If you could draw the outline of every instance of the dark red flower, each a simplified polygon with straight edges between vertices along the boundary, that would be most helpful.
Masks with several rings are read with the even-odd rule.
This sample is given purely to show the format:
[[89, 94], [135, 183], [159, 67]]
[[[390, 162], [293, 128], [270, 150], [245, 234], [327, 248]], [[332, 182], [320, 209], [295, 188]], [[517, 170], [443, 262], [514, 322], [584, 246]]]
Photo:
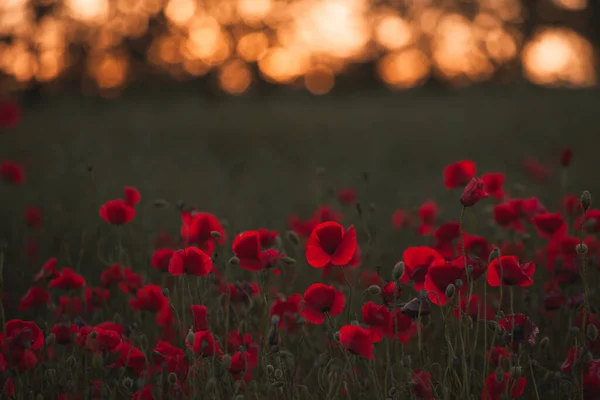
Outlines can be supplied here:
[[195, 332], [193, 336], [194, 338], [193, 343], [190, 343], [186, 338], [186, 346], [192, 350], [196, 356], [208, 357], [212, 357], [216, 354], [220, 355], [222, 352], [220, 348], [218, 343], [215, 341], [213, 336], [210, 331], [204, 330]]
[[[482, 321], [490, 320], [494, 320], [495, 313], [492, 308], [489, 302], [485, 303], [478, 294], [472, 294], [470, 299], [465, 296], [461, 296], [460, 308], [460, 312], [464, 313], [471, 317], [473, 321], [483, 320]], [[459, 312], [458, 308], [454, 308], [454, 316], [459, 319]], [[467, 302], [468, 304], [468, 311], [467, 308]]]
[[534, 282], [532, 278], [535, 272], [536, 267], [534, 263], [532, 262], [521, 264], [516, 256], [501, 256], [500, 259], [496, 258], [489, 264], [487, 279], [489, 285], [494, 287], [503, 286], [531, 286]]
[[357, 200], [357, 193], [356, 189], [352, 188], [343, 188], [338, 190], [337, 195], [338, 201], [343, 205], [349, 206], [355, 204]]
[[102, 219], [108, 223], [115, 225], [122, 225], [126, 224], [130, 222], [134, 219], [135, 215], [135, 209], [126, 203], [121, 199], [115, 200], [110, 200], [103, 204], [100, 208], [99, 213]]
[[117, 284], [124, 280], [124, 274], [123, 269], [118, 263], [114, 263], [105, 269], [101, 274], [101, 285], [104, 287], [109, 287], [113, 285]]
[[[217, 218], [212, 214], [204, 212], [187, 212], [185, 211], [181, 213], [182, 219], [182, 226], [180, 232], [182, 238], [185, 244], [190, 245], [195, 244], [208, 255], [212, 255], [216, 244], [222, 245], [225, 241], [226, 236], [223, 227]], [[217, 232], [220, 237], [213, 237], [212, 232]]]
[[523, 394], [526, 383], [526, 378], [519, 378], [515, 379], [509, 375], [506, 371], [500, 382], [497, 381], [496, 373], [492, 373], [485, 379], [484, 386], [482, 393], [482, 400], [502, 400], [505, 394], [507, 394], [509, 398], [518, 398]]
[[158, 312], [168, 305], [168, 300], [165, 296], [161, 287], [157, 285], [145, 285], [137, 291], [136, 296], [128, 301], [133, 311], [138, 311], [145, 310], [153, 312]]
[[79, 297], [75, 297], [61, 296], [59, 299], [59, 303], [55, 310], [56, 317], [67, 316], [71, 317], [80, 315], [83, 311], [83, 303]]
[[39, 208], [31, 206], [26, 207], [25, 217], [27, 226], [34, 229], [38, 229], [40, 228], [42, 224], [41, 219], [41, 211]]
[[20, 301], [19, 307], [19, 311], [24, 311], [29, 309], [38, 307], [47, 306], [50, 302], [50, 295], [48, 291], [39, 286], [33, 286], [27, 291]]
[[462, 256], [452, 261], [439, 261], [431, 264], [427, 272], [424, 282], [424, 288], [428, 294], [430, 301], [438, 305], [443, 306], [447, 303], [446, 291], [447, 287], [451, 284], [455, 285], [457, 280], [461, 280], [463, 284], [460, 289], [456, 288], [456, 292], [465, 295], [467, 288], [467, 271], [465, 270], [463, 257]]
[[15, 390], [15, 386], [13, 380], [10, 378], [6, 378], [4, 385], [3, 383], [2, 392], [2, 396], [0, 396], [1, 397], [9, 399], [12, 399], [14, 395]]
[[7, 321], [5, 325], [4, 333], [0, 333], [0, 344], [1, 344], [10, 351], [17, 350], [23, 350], [27, 349], [35, 351], [41, 349], [44, 343], [44, 335], [42, 331], [34, 322], [17, 319], [12, 319], [14, 320]]
[[87, 284], [84, 277], [76, 273], [70, 268], [63, 268], [60, 272], [59, 276], [51, 280], [49, 284], [49, 288], [57, 288], [64, 289], [68, 290], [82, 288]]
[[174, 250], [169, 248], [160, 248], [155, 250], [151, 258], [151, 265], [156, 269], [162, 272], [168, 272], [168, 269]]
[[230, 365], [228, 371], [232, 376], [234, 380], [240, 380], [242, 379], [247, 382], [251, 379], [253, 366], [250, 363], [249, 357], [250, 359], [251, 357], [248, 352], [237, 351], [230, 357]]
[[567, 167], [571, 164], [573, 155], [573, 152], [571, 148], [564, 148], [561, 152], [560, 162], [563, 167]]
[[523, 314], [518, 313], [513, 315], [508, 315], [496, 322], [507, 332], [506, 341], [506, 345], [513, 345], [513, 351], [517, 351], [519, 343], [527, 343], [531, 345], [535, 344], [539, 329], [528, 317]]
[[167, 373], [175, 373], [178, 377], [183, 378], [187, 377], [189, 369], [189, 364], [185, 359], [185, 354], [183, 350], [174, 346], [167, 342], [158, 340], [153, 350], [153, 358], [154, 366], [158, 372], [164, 371]]
[[11, 100], [4, 100], [0, 102], [0, 130], [12, 128], [16, 126], [20, 122], [22, 114], [21, 109], [18, 104]]
[[543, 183], [543, 182], [547, 181], [551, 174], [551, 172], [549, 168], [541, 163], [533, 157], [528, 157], [530, 158], [525, 159], [523, 164], [526, 172], [530, 175], [531, 178], [539, 183]]
[[515, 206], [516, 204], [510, 200], [509, 202], [505, 203], [498, 204], [493, 207], [493, 213], [494, 221], [500, 226], [506, 229], [513, 227], [519, 226], [520, 224], [518, 220], [519, 218], [519, 213]]
[[7, 182], [12, 184], [19, 185], [24, 182], [24, 174], [21, 166], [16, 163], [12, 161], [5, 160], [5, 161], [0, 162], [0, 178]]
[[393, 305], [398, 302], [403, 291], [402, 286], [398, 283], [392, 281], [386, 284], [382, 289], [381, 295], [383, 300], [386, 305]]
[[278, 326], [279, 328], [291, 333], [295, 332], [298, 328], [298, 318], [300, 311], [300, 304], [303, 297], [299, 294], [293, 294], [286, 298], [279, 295], [275, 301], [274, 301], [271, 307], [270, 314], [271, 319], [276, 314], [279, 318], [279, 322]]
[[56, 267], [57, 262], [57, 258], [53, 257], [48, 259], [41, 269], [34, 277], [34, 281], [39, 282], [37, 281], [44, 280], [52, 280], [60, 275]]
[[574, 195], [566, 195], [562, 201], [562, 207], [567, 215], [572, 217], [582, 212], [582, 208], [580, 200], [580, 196]]
[[555, 282], [547, 282], [544, 287], [544, 292], [543, 303], [545, 311], [554, 311], [560, 308], [566, 304], [566, 298], [558, 286]]
[[60, 345], [64, 345], [71, 344], [73, 341], [74, 336], [78, 331], [78, 327], [74, 324], [63, 324], [59, 323], [52, 326], [51, 331], [53, 335], [54, 333], [55, 339], [55, 343]]
[[120, 335], [122, 336], [124, 332], [124, 327], [121, 325], [117, 323], [110, 321], [107, 321], [99, 323], [95, 327], [107, 330], [111, 330], [116, 332]]
[[441, 242], [451, 242], [458, 238], [460, 234], [460, 226], [458, 221], [450, 221], [442, 224], [435, 230], [433, 234], [436, 239]]
[[[475, 257], [486, 260], [490, 253], [490, 247], [486, 239], [482, 236], [464, 234], [463, 237], [464, 242], [465, 252], [468, 256], [470, 255]], [[462, 251], [462, 245], [460, 242], [458, 245], [458, 251]]]
[[125, 341], [124, 341], [117, 347], [118, 348], [114, 351], [118, 353], [118, 358], [115, 362], [107, 367], [110, 368], [126, 367], [133, 371], [138, 376], [142, 374], [146, 369], [146, 358], [143, 352], [139, 349], [133, 345]]
[[346, 325], [341, 327], [339, 331], [340, 335], [340, 343], [346, 350], [352, 353], [368, 359], [374, 359], [373, 348], [373, 343], [374, 343], [380, 340], [371, 330], [355, 325]]
[[127, 294], [131, 294], [135, 293], [138, 289], [142, 287], [143, 283], [143, 277], [139, 274], [133, 273], [130, 267], [123, 267], [122, 270], [122, 280], [118, 284], [121, 291]]
[[463, 207], [469, 207], [473, 206], [478, 202], [483, 199], [488, 197], [489, 195], [484, 189], [484, 183], [481, 179], [477, 178], [472, 178], [471, 180], [464, 189], [460, 200]]
[[550, 238], [556, 234], [560, 234], [566, 232], [567, 227], [561, 214], [559, 213], [542, 213], [537, 215], [533, 219], [533, 223], [537, 231], [540, 236], [546, 238]]
[[239, 260], [239, 264], [245, 269], [252, 271], [259, 271], [265, 268], [275, 267], [282, 255], [274, 249], [268, 249], [261, 252], [262, 244], [261, 246], [260, 233], [257, 231], [245, 231], [236, 236], [232, 245], [233, 252]]
[[505, 178], [503, 173], [485, 173], [481, 178], [484, 183], [484, 190], [497, 200], [502, 201], [504, 198], [504, 184]]
[[279, 236], [278, 232], [273, 230], [271, 230], [264, 228], [259, 228], [258, 230], [260, 241], [262, 248], [267, 248], [273, 246], [276, 242], [276, 240]]
[[411, 217], [405, 211], [401, 209], [397, 209], [392, 215], [392, 225], [395, 230], [400, 230], [404, 227], [406, 226], [410, 226], [412, 223]]
[[132, 207], [133, 207], [138, 204], [141, 200], [141, 196], [137, 188], [136, 188], [132, 186], [126, 186], [124, 189], [124, 200], [126, 204]]
[[120, 336], [117, 332], [110, 330], [106, 330], [99, 328], [95, 327], [91, 333], [87, 335], [86, 348], [95, 352], [112, 352], [116, 351], [121, 344], [122, 340]]
[[[386, 333], [388, 337], [397, 339], [398, 340], [405, 344], [418, 333], [419, 325], [411, 316], [404, 314], [401, 309], [396, 309], [391, 311], [390, 323]], [[424, 316], [426, 313], [424, 312], [420, 315]]]
[[408, 247], [403, 254], [403, 258], [405, 266], [404, 271], [400, 279], [402, 283], [407, 284], [411, 281], [413, 281], [415, 290], [419, 291], [423, 287], [428, 270], [433, 263], [438, 263], [446, 261], [435, 249], [425, 246]]
[[428, 200], [421, 205], [418, 210], [418, 215], [421, 220], [421, 224], [419, 228], [419, 234], [424, 235], [429, 234], [430, 229], [434, 225], [438, 215], [439, 209], [436, 203], [432, 200]]
[[422, 371], [417, 368], [413, 373], [411, 380], [409, 385], [411, 394], [418, 399], [423, 400], [436, 400], [433, 389], [432, 382], [432, 377], [431, 373]]
[[361, 310], [364, 323], [366, 324], [369, 330], [373, 333], [373, 337], [380, 340], [389, 332], [389, 328], [391, 324], [391, 311], [384, 305], [378, 305], [370, 301], [363, 305]]
[[495, 346], [490, 350], [486, 350], [486, 357], [490, 363], [493, 367], [497, 367], [501, 365], [502, 360], [508, 360], [512, 356], [512, 352], [504, 346]]
[[168, 269], [169, 273], [175, 276], [186, 274], [194, 276], [207, 276], [211, 271], [213, 266], [211, 257], [197, 247], [188, 247], [187, 248], [175, 251], [170, 261]]
[[354, 226], [350, 226], [345, 232], [343, 226], [336, 222], [331, 221], [319, 224], [313, 231], [308, 240], [306, 252], [307, 261], [312, 266], [316, 268], [321, 268], [330, 263], [334, 265], [343, 266], [349, 263], [354, 255], [357, 247], [356, 232]]
[[248, 302], [252, 296], [257, 296], [260, 292], [258, 284], [255, 282], [237, 282], [230, 284], [221, 284], [220, 288], [220, 292], [225, 294], [229, 294], [230, 299], [233, 303]]
[[305, 317], [308, 322], [315, 324], [323, 324], [327, 314], [331, 317], [335, 316], [341, 313], [344, 309], [345, 299], [343, 293], [337, 290], [332, 286], [328, 286], [321, 283], [314, 283], [305, 292], [303, 298], [301, 314]]
[[103, 305], [107, 302], [110, 297], [110, 293], [108, 289], [100, 288], [86, 288], [84, 294], [84, 298], [86, 306], [86, 310], [89, 312], [93, 312], [102, 309]]
[[566, 358], [562, 364], [561, 367], [561, 371], [564, 373], [570, 374], [573, 366], [577, 362], [581, 362], [581, 352], [580, 348], [571, 347]]
[[476, 166], [474, 162], [469, 160], [463, 160], [447, 165], [443, 171], [444, 177], [444, 184], [446, 188], [451, 189], [457, 188], [465, 185], [475, 176], [476, 170]]
[[193, 328], [194, 332], [204, 330], [208, 330], [208, 311], [207, 307], [200, 305], [190, 305], [190, 311], [192, 315], [193, 324]]

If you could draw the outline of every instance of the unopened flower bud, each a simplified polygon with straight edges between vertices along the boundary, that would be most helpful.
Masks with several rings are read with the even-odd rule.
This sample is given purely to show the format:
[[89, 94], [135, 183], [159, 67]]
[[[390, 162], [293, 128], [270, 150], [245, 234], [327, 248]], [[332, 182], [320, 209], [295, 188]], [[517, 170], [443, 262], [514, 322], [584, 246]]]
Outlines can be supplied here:
[[169, 204], [167, 200], [163, 199], [155, 199], [153, 203], [154, 207], [159, 208], [166, 208]]
[[448, 299], [452, 299], [455, 293], [455, 286], [452, 284], [451, 284], [447, 286], [445, 291], [445, 295]]
[[272, 374], [274, 372], [274, 368], [273, 365], [269, 364], [267, 366], [267, 370], [268, 374]]
[[239, 259], [238, 257], [234, 256], [230, 258], [228, 262], [231, 265], [239, 265], [240, 260]]
[[271, 324], [274, 325], [278, 325], [280, 321], [280, 316], [278, 314], [274, 314], [271, 318]]
[[189, 330], [186, 337], [186, 341], [192, 346], [193, 346], [195, 341], [195, 336], [193, 331]]
[[463, 285], [463, 281], [461, 279], [457, 279], [455, 282], [455, 284], [456, 288], [461, 289]]
[[281, 259], [286, 265], [293, 265], [297, 262], [296, 261], [294, 258], [287, 256], [286, 256]]
[[405, 269], [405, 265], [403, 261], [398, 261], [395, 265], [392, 272], [392, 279], [394, 282], [398, 281], [403, 274]]
[[510, 370], [510, 376], [514, 378], [518, 378], [522, 377], [522, 368], [519, 366], [513, 366]]
[[359, 326], [359, 322], [356, 320], [351, 320], [350, 324], [354, 326]]
[[543, 338], [542, 339], [540, 342], [540, 349], [542, 352], [547, 350], [548, 349], [550, 344], [550, 340], [547, 336]]
[[336, 341], [340, 341], [341, 335], [339, 331], [337, 332], [335, 332], [334, 337], [334, 338]]
[[501, 366], [498, 366], [495, 371], [495, 376], [496, 382], [500, 383], [501, 382], [504, 380], [504, 371]]
[[228, 354], [224, 354], [221, 361], [222, 366], [226, 369], [229, 369], [231, 365], [231, 358]]
[[168, 374], [167, 380], [169, 384], [170, 385], [172, 386], [176, 384], [177, 382], [177, 375], [174, 373], [172, 372]]
[[576, 250], [578, 254], [582, 255], [587, 254], [588, 250], [588, 246], [584, 243], [581, 243], [576, 245]]
[[582, 194], [580, 200], [581, 205], [584, 211], [586, 211], [590, 208], [592, 201], [591, 193], [587, 190], [584, 190]]
[[587, 331], [586, 333], [589, 339], [589, 340], [594, 341], [597, 339], [598, 335], [598, 331], [597, 327], [593, 324], [589, 324], [587, 327]]
[[286, 237], [289, 242], [295, 246], [298, 246], [300, 243], [300, 239], [297, 233], [293, 231], [287, 231], [286, 233]]
[[170, 293], [169, 289], [165, 287], [165, 288], [162, 289], [162, 292], [163, 296], [168, 297], [169, 297]]
[[470, 264], [469, 264], [466, 269], [467, 275], [468, 276], [470, 277], [472, 274], [474, 270], [474, 266]]
[[54, 333], [50, 333], [46, 338], [45, 341], [45, 345], [48, 347], [50, 347], [55, 343], [56, 337]]
[[222, 238], [222, 234], [220, 232], [216, 231], [211, 231], [211, 236], [215, 239], [220, 239]]
[[409, 355], [407, 355], [403, 357], [401, 361], [404, 368], [411, 368], [412, 362], [411, 356]]
[[495, 247], [490, 253], [488, 257], [488, 263], [490, 263], [494, 260], [500, 257], [501, 255], [500, 249], [497, 247]]
[[377, 285], [372, 285], [368, 287], [367, 291], [372, 295], [377, 295], [381, 293], [381, 288]]

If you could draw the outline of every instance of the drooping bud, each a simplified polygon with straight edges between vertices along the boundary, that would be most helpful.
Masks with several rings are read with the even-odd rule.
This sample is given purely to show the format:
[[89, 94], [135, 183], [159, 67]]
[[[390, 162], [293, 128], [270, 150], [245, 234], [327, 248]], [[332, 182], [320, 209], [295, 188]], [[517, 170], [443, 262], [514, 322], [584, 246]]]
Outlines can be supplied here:
[[339, 331], [337, 332], [335, 332], [334, 337], [335, 340], [339, 342], [341, 337], [341, 335]]
[[133, 387], [134, 383], [132, 379], [128, 377], [127, 377], [123, 379], [122, 384], [125, 388], [130, 389]]
[[177, 375], [173, 372], [172, 372], [168, 374], [167, 380], [169, 384], [170, 385], [172, 386], [176, 384], [177, 382]]
[[271, 318], [271, 324], [274, 325], [278, 325], [280, 321], [280, 316], [278, 314], [274, 314]]
[[216, 239], [220, 239], [222, 238], [222, 234], [220, 232], [216, 231], [211, 231], [210, 233], [213, 238]]
[[285, 264], [289, 265], [293, 265], [297, 262], [296, 261], [294, 258], [287, 256], [281, 259]]
[[597, 339], [598, 335], [598, 331], [597, 327], [593, 324], [589, 324], [587, 327], [587, 332], [586, 332], [589, 339], [589, 340], [594, 341]]
[[592, 201], [591, 193], [587, 190], [584, 190], [582, 194], [580, 200], [581, 205], [584, 211], [586, 211], [590, 208]]
[[377, 285], [372, 285], [368, 287], [367, 291], [372, 295], [379, 295], [381, 292], [381, 288]]
[[272, 374], [274, 372], [274, 368], [273, 365], [269, 364], [267, 366], [267, 370], [268, 374]]
[[191, 331], [193, 330], [189, 330], [186, 337], [186, 341], [192, 346], [194, 345], [195, 337], [194, 332]]
[[230, 258], [228, 262], [231, 265], [239, 265], [239, 263], [240, 261], [238, 257], [234, 256]]
[[169, 289], [165, 287], [165, 288], [162, 289], [162, 292], [163, 296], [168, 297], [169, 297], [170, 293]]
[[448, 299], [452, 299], [455, 293], [456, 288], [455, 287], [453, 284], [449, 284], [451, 285], [448, 285], [445, 291], [445, 294]]
[[286, 237], [289, 242], [295, 246], [298, 246], [300, 243], [300, 239], [297, 233], [293, 231], [287, 231], [286, 233]]
[[500, 249], [497, 247], [495, 247], [490, 253], [488, 257], [488, 263], [490, 263], [494, 260], [500, 257], [501, 255]]
[[403, 274], [405, 269], [405, 265], [403, 261], [398, 261], [395, 265], [392, 271], [392, 279], [394, 282], [399, 280], [400, 278]]
[[540, 349], [543, 353], [545, 351], [549, 348], [550, 342], [549, 336], [548, 338], [547, 336], [543, 338], [542, 339], [540, 342]]
[[510, 376], [514, 378], [518, 378], [522, 377], [522, 367], [518, 366], [513, 366], [510, 370]]
[[455, 286], [460, 290], [461, 289], [463, 285], [463, 281], [461, 279], [457, 279], [455, 282]]

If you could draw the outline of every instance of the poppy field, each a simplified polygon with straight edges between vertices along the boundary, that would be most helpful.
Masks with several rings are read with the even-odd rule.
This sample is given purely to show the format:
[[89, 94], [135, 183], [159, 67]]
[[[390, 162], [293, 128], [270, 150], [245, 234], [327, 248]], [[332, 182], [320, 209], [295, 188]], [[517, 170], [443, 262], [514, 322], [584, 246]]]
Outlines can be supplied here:
[[[451, 161], [439, 172], [436, 184], [448, 192], [448, 198], [436, 199], [423, 192], [414, 208], [398, 208], [384, 217], [395, 241], [383, 241], [375, 218], [378, 199], [365, 198], [364, 190], [327, 181], [325, 169], [314, 171], [321, 196], [309, 215], [291, 209], [282, 229], [264, 225], [238, 229], [238, 223], [187, 202], [148, 198], [135, 184], [118, 188], [113, 197], [96, 199], [88, 216], [99, 225], [103, 236], [80, 248], [40, 255], [36, 273], [25, 277], [25, 291], [14, 293], [3, 283], [18, 267], [6, 261], [10, 243], [0, 242], [0, 279], [3, 303], [8, 292], [18, 311], [9, 317], [1, 304], [0, 373], [3, 398], [12, 399], [412, 399], [600, 399], [600, 312], [597, 306], [598, 271], [600, 264], [600, 210], [594, 207], [593, 192], [569, 193], [568, 180], [578, 156], [569, 148], [562, 149], [551, 168], [529, 157], [522, 167], [534, 186], [553, 199], [552, 206], [526, 187], [514, 188], [522, 178], [488, 170], [486, 165], [466, 159]], [[27, 165], [7, 159], [0, 161], [0, 182], [4, 197], [17, 196], [21, 187], [28, 185]], [[177, 228], [154, 232], [144, 244], [140, 227], [149, 209], [164, 212]], [[56, 217], [31, 203], [15, 218], [34, 233]], [[16, 104], [0, 104], [0, 129], [11, 129], [21, 118]], [[27, 256], [41, 252], [31, 240], [24, 245]], [[92, 256], [102, 269], [85, 267]], [[391, 263], [389, 246], [400, 254]], [[361, 185], [369, 186], [370, 176], [364, 173]]]

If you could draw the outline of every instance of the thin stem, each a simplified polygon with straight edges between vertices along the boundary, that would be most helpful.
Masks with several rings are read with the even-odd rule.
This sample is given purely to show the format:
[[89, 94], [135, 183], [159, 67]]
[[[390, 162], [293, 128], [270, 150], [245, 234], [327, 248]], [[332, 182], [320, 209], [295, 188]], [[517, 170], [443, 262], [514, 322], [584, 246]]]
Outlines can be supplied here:
[[4, 294], [4, 282], [3, 278], [4, 260], [4, 252], [0, 250], [0, 321], [2, 325], [2, 332], [6, 338], [6, 318], [5, 314], [3, 298]]
[[345, 282], [348, 285], [349, 289], [348, 301], [347, 310], [347, 323], [350, 323], [352, 305], [353, 297], [353, 287], [346, 275], [345, 269], [343, 266], [339, 268], [341, 268]]

